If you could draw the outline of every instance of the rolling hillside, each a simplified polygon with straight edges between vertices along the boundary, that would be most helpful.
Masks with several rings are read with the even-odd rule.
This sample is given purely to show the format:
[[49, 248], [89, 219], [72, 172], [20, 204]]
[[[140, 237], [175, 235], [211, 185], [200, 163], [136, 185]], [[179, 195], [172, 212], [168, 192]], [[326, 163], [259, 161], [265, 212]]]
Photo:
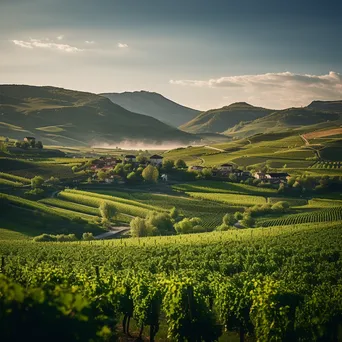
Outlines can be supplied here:
[[142, 114], [148, 115], [173, 126], [177, 127], [187, 122], [200, 113], [199, 111], [180, 105], [172, 101], [157, 93], [144, 91], [137, 91], [133, 92], [113, 93], [104, 93], [99, 95], [105, 96], [113, 102], [130, 111]]
[[90, 93], [75, 91], [52, 87], [40, 87], [21, 85], [0, 85], [0, 135], [17, 139], [21, 139], [27, 135], [33, 135], [47, 144], [70, 146], [71, 145], [87, 145], [105, 143], [117, 143], [124, 140], [154, 142], [168, 141], [189, 143], [195, 141], [197, 137], [181, 131], [151, 117], [131, 112], [113, 103], [107, 98]]
[[265, 116], [272, 112], [272, 110], [259, 107], [255, 107], [244, 102], [239, 102], [217, 109], [209, 110], [198, 115], [197, 117], [180, 127], [182, 130], [193, 133], [221, 133], [243, 121], [251, 121]]
[[340, 101], [314, 101], [310, 104], [307, 107], [307, 108], [317, 110], [331, 112], [342, 113], [342, 100], [338, 100]]
[[296, 129], [302, 132], [308, 132], [320, 129], [334, 128], [339, 126], [342, 122], [342, 115], [338, 113], [334, 112], [311, 109], [311, 105], [305, 108], [291, 108], [274, 112], [266, 116], [250, 122], [243, 122], [227, 130], [224, 134], [242, 137], [247, 137], [256, 134], [272, 132], [278, 132], [291, 131]]

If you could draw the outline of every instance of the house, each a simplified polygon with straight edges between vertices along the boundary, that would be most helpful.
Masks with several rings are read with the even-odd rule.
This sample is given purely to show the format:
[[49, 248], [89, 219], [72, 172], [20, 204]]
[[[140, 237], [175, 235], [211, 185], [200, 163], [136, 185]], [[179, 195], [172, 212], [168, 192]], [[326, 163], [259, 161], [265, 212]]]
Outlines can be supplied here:
[[30, 144], [35, 144], [36, 140], [35, 137], [28, 137], [30, 136], [26, 137], [25, 136], [24, 141], [29, 143]]
[[201, 171], [205, 168], [202, 166], [190, 166], [189, 169], [189, 171]]
[[262, 180], [266, 180], [266, 174], [262, 172], [255, 172], [253, 175], [254, 178], [257, 179]]
[[266, 173], [265, 177], [267, 178], [265, 179], [272, 183], [287, 183], [287, 178], [288, 180], [289, 174], [287, 173]]
[[219, 166], [219, 170], [225, 172], [232, 172], [234, 170], [234, 166], [233, 164], [229, 164], [225, 163], [227, 164], [223, 164]]
[[134, 155], [126, 155], [124, 158], [124, 162], [127, 163], [135, 163], [136, 161], [136, 156]]
[[159, 155], [152, 155], [150, 158], [150, 164], [154, 165], [155, 166], [160, 166], [162, 163], [163, 157]]
[[232, 173], [236, 175], [237, 177], [241, 177], [243, 174], [243, 170], [238, 169], [234, 169], [233, 171], [232, 169]]

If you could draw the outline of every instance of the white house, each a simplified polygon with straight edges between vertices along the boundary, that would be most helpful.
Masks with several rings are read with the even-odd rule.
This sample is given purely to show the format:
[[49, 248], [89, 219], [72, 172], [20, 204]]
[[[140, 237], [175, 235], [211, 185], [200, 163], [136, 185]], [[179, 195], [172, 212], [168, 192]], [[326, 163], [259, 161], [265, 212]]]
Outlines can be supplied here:
[[150, 158], [150, 163], [155, 166], [158, 166], [162, 164], [163, 158], [162, 156], [158, 155], [152, 155]]

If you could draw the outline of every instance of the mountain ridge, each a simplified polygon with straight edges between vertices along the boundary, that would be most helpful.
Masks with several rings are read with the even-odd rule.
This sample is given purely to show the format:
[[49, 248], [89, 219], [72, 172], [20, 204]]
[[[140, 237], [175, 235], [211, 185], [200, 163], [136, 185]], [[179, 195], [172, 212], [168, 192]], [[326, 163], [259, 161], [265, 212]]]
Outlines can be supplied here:
[[138, 91], [114, 93], [107, 92], [98, 94], [108, 98], [113, 102], [128, 110], [141, 114], [148, 115], [168, 124], [177, 127], [187, 122], [200, 113], [199, 111], [193, 109], [179, 104], [174, 101], [167, 98], [161, 94], [155, 92], [151, 92], [143, 90]]
[[183, 130], [192, 133], [221, 133], [234, 126], [242, 121], [249, 121], [266, 115], [272, 112], [274, 110], [261, 107], [256, 107], [245, 102], [236, 102], [229, 105], [221, 107], [222, 108], [212, 109], [201, 113], [196, 117], [179, 128]]
[[198, 139], [197, 137], [165, 124], [154, 118], [142, 114], [130, 112], [106, 98], [95, 94], [48, 86], [0, 85], [0, 135], [9, 136], [19, 139], [28, 134], [33, 134], [38, 138], [50, 144], [74, 145], [78, 143], [84, 145], [99, 143], [118, 142], [124, 140], [133, 140], [155, 142], [170, 141], [191, 142]]

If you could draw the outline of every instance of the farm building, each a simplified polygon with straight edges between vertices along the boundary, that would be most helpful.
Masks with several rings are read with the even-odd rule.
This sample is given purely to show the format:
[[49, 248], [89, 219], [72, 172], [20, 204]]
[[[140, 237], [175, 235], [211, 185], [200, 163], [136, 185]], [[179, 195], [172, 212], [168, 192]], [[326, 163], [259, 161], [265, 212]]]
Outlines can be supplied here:
[[202, 166], [190, 166], [189, 169], [189, 171], [201, 171], [205, 168]]
[[286, 183], [289, 176], [289, 174], [287, 173], [266, 173], [266, 179], [272, 183]]
[[229, 164], [225, 163], [226, 164], [223, 164], [219, 166], [219, 170], [225, 172], [232, 172], [234, 169], [235, 168], [233, 164]]
[[134, 155], [126, 155], [124, 158], [124, 162], [129, 163], [135, 163], [136, 161], [136, 156]]
[[24, 141], [29, 143], [32, 144], [30, 143], [35, 143], [36, 142], [36, 138], [34, 137], [28, 137], [30, 136], [26, 137], [25, 136]]
[[163, 157], [159, 155], [152, 155], [150, 158], [150, 164], [155, 165], [153, 166], [158, 166], [162, 164]]
[[254, 178], [257, 179], [262, 180], [266, 180], [266, 174], [262, 172], [255, 172], [253, 175]]

